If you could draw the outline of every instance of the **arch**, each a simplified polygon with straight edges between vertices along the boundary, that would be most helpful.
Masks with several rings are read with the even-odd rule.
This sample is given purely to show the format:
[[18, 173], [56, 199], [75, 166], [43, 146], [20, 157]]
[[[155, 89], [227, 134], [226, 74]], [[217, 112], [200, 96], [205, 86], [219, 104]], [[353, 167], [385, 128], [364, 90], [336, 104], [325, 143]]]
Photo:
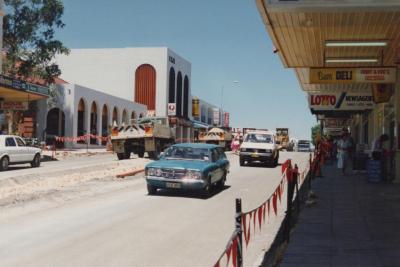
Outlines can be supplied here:
[[177, 90], [176, 107], [176, 115], [178, 116], [182, 116], [182, 81], [182, 76], [181, 72], [178, 72], [177, 79]]
[[122, 123], [127, 124], [128, 124], [128, 116], [127, 111], [125, 108], [122, 113]]
[[48, 111], [46, 119], [46, 134], [48, 135], [61, 136], [65, 136], [65, 113], [61, 110], [58, 108], [53, 108]]
[[[86, 112], [86, 106], [85, 102], [83, 98], [82, 97], [79, 101], [78, 106], [78, 110], [77, 129], [77, 136], [83, 136], [85, 133], [86, 135], [86, 128], [85, 124], [86, 118], [85, 120]], [[81, 140], [77, 142], [80, 143], [85, 143], [85, 141]]]
[[131, 113], [131, 120], [137, 119], [136, 118], [136, 113], [137, 112], [133, 111]]
[[155, 110], [156, 90], [156, 70], [152, 65], [148, 64], [142, 64], [136, 69], [135, 74], [135, 97], [134, 101], [142, 104], [147, 105], [148, 110]]
[[[90, 134], [97, 135], [98, 133], [97, 126], [98, 128], [98, 116], [97, 105], [95, 101], [93, 101], [91, 106], [90, 115]], [[90, 143], [92, 144], [96, 144], [96, 138], [90, 138]]]
[[189, 118], [189, 80], [187, 76], [185, 75], [184, 81], [183, 92], [183, 115], [185, 118]]
[[169, 73], [169, 103], [175, 103], [175, 71], [173, 67], [171, 67]]
[[119, 124], [118, 111], [117, 107], [114, 107], [112, 115], [112, 125], [117, 124], [117, 125]]
[[[100, 134], [104, 137], [107, 137], [109, 133], [108, 132], [108, 116], [109, 118], [108, 110], [108, 106], [105, 104], [104, 103], [102, 110], [102, 125], [101, 129], [102, 133]], [[106, 145], [106, 141], [102, 140], [102, 145]]]

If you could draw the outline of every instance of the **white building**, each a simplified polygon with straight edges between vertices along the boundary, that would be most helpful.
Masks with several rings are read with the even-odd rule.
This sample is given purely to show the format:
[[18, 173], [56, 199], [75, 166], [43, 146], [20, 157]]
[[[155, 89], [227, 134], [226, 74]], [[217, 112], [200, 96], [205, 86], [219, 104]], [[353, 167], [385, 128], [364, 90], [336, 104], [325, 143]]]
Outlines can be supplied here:
[[191, 64], [187, 61], [166, 47], [159, 48], [123, 48], [101, 49], [72, 49], [69, 55], [57, 55], [56, 60], [62, 71], [62, 78], [72, 83], [95, 89], [106, 94], [117, 96], [128, 101], [133, 101], [147, 106], [148, 113], [158, 116], [167, 116], [168, 103], [176, 103], [176, 116], [170, 120], [177, 128], [177, 138], [183, 140], [190, 140], [192, 136], [191, 127], [192, 111], [191, 90]]
[[[37, 130], [42, 140], [46, 140], [51, 143], [55, 136], [68, 137], [72, 141], [63, 141], [64, 146], [69, 148], [86, 146], [86, 140], [77, 141], [77, 137], [84, 136], [89, 133], [95, 136], [102, 137], [106, 137], [109, 133], [110, 127], [114, 124], [129, 123], [129, 119], [134, 119], [146, 114], [147, 110], [145, 105], [137, 103], [78, 85], [74, 84], [59, 84], [49, 99], [38, 102], [38, 111], [37, 116], [38, 128]], [[98, 138], [90, 138], [90, 145], [105, 145], [105, 141]]]

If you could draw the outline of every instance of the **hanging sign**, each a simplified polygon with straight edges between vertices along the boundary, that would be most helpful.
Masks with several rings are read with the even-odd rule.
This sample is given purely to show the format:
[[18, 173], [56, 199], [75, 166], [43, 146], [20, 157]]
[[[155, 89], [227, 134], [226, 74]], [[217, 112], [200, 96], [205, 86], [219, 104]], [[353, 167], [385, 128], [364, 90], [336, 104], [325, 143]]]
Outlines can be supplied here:
[[220, 112], [218, 108], [213, 108], [213, 124], [214, 124], [218, 125], [220, 122]]
[[333, 118], [327, 118], [323, 120], [324, 129], [325, 128], [338, 128], [342, 129], [344, 127], [348, 127], [351, 123], [351, 119]]
[[361, 110], [372, 109], [374, 106], [373, 97], [371, 93], [363, 92], [365, 93], [351, 92], [331, 93], [319, 92], [314, 93], [308, 93], [309, 108], [316, 110]]
[[396, 68], [309, 68], [309, 79], [311, 84], [338, 84], [361, 83], [396, 83]]
[[192, 116], [197, 119], [200, 117], [200, 100], [197, 98], [193, 98], [192, 101]]
[[0, 110], [17, 110], [19, 111], [28, 110], [28, 102], [12, 101], [2, 101], [4, 102], [0, 102]]
[[391, 84], [374, 84], [372, 87], [373, 98], [375, 103], [388, 103], [394, 91], [394, 86]]
[[167, 114], [169, 116], [176, 116], [176, 104], [174, 103], [168, 103], [168, 107]]

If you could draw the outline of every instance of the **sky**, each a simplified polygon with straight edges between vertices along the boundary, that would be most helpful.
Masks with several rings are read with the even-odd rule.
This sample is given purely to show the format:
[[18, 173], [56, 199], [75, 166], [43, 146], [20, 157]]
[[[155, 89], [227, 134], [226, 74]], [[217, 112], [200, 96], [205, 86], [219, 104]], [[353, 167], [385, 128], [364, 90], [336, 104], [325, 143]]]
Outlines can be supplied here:
[[99, 0], [64, 0], [65, 10], [63, 20], [66, 26], [57, 32], [57, 38], [70, 48], [155, 47], [168, 47], [191, 63], [191, 82], [192, 94], [218, 106], [230, 112], [230, 122], [232, 127], [248, 127], [274, 129], [278, 127], [289, 127], [290, 137], [310, 139], [311, 126], [317, 123], [308, 108], [307, 99], [296, 78], [293, 70], [284, 68], [277, 54], [273, 54], [273, 46], [262, 21], [254, 0]]

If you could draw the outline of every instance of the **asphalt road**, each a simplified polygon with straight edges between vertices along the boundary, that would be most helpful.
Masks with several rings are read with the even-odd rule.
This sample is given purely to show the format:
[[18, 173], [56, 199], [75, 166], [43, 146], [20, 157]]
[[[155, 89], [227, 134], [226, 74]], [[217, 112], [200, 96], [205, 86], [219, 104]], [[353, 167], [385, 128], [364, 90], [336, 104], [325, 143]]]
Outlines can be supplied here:
[[[180, 193], [173, 191], [163, 191], [155, 196], [147, 196], [144, 178], [140, 177], [124, 188], [91, 197], [69, 201], [60, 206], [10, 218], [0, 217], [0, 266], [152, 266], [195, 266], [212, 266], [223, 250], [233, 230], [234, 224], [234, 202], [236, 197], [241, 197], [244, 210], [252, 209], [264, 201], [272, 192], [281, 179], [280, 168], [266, 168], [258, 166], [239, 167], [237, 155], [228, 155], [231, 162], [231, 172], [228, 176], [227, 184], [224, 190], [217, 192], [210, 198], [203, 199], [192, 193]], [[280, 163], [289, 157], [303, 169], [306, 165], [308, 153], [281, 153]], [[247, 266], [253, 266], [262, 254], [261, 247], [259, 253], [252, 253], [246, 260]]]

